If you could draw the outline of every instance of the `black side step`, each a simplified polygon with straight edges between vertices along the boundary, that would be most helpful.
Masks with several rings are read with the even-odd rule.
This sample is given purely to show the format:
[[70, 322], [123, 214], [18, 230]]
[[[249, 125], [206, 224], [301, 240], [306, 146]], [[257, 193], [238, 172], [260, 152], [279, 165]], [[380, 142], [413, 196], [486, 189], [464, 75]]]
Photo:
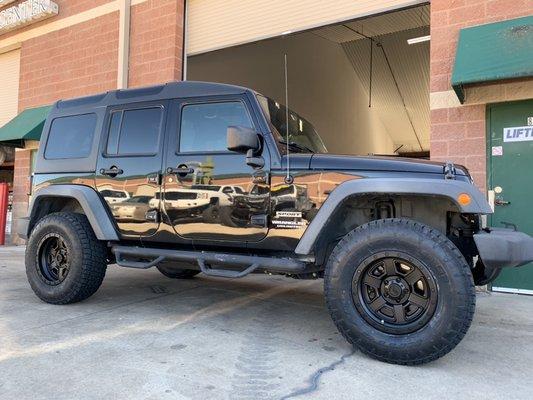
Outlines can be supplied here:
[[[300, 260], [291, 258], [279, 258], [247, 255], [207, 252], [201, 252], [148, 248], [124, 246], [115, 245], [111, 249], [116, 258], [116, 262], [119, 266], [140, 269], [147, 269], [153, 267], [166, 260], [196, 262], [203, 273], [209, 276], [232, 278], [241, 278], [253, 272], [258, 269], [264, 269], [272, 272], [291, 273], [295, 274], [304, 272], [306, 269], [306, 263]], [[224, 269], [218, 269], [212, 268], [209, 264], [246, 267], [241, 271], [236, 271]], [[150, 259], [152, 261], [135, 261], [124, 259], [127, 257], [142, 258]]]

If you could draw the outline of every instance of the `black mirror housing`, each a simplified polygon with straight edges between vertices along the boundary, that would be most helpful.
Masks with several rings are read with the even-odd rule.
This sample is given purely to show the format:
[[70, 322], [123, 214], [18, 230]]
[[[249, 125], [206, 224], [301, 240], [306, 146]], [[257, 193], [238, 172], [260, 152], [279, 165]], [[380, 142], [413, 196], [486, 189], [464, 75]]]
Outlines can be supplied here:
[[259, 138], [257, 133], [254, 129], [246, 127], [238, 126], [229, 126], [227, 129], [227, 146], [228, 150], [240, 153], [245, 154], [250, 150], [256, 152], [260, 150], [260, 143]]

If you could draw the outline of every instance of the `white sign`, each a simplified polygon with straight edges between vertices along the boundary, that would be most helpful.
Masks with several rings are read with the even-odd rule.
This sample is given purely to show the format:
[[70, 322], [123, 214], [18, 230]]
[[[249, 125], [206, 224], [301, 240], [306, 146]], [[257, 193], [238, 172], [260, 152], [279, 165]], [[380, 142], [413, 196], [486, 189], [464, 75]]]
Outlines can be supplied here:
[[12, 230], [11, 228], [12, 224], [12, 211], [8, 211], [7, 213], [6, 228], [5, 234], [10, 235]]
[[19, 4], [0, 11], [0, 33], [4, 33], [11, 30], [57, 15], [59, 9], [57, 4], [50, 0], [26, 0]]
[[503, 146], [493, 146], [492, 149], [492, 156], [502, 156], [503, 154]]
[[533, 141], [533, 126], [526, 126], [522, 127], [514, 127], [504, 128], [503, 133], [503, 138], [504, 142], [512, 142], [529, 141]]

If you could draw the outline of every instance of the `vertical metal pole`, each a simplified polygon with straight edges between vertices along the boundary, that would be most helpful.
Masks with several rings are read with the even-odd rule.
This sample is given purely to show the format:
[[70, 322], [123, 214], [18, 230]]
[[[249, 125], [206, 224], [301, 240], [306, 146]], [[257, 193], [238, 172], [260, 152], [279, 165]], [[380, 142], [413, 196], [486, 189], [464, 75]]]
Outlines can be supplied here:
[[0, 245], [5, 245], [5, 236], [7, 219], [8, 201], [9, 192], [9, 188], [7, 183], [0, 183]]
[[370, 69], [369, 74], [370, 72], [369, 89], [369, 108], [371, 108], [372, 102], [372, 94], [373, 74], [373, 41], [370, 37]]

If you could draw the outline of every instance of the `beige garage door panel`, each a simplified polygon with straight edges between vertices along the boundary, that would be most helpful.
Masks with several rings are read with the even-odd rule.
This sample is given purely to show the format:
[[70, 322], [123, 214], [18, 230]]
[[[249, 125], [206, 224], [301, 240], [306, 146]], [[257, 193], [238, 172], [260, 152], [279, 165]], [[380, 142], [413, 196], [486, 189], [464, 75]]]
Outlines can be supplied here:
[[20, 75], [20, 50], [16, 50], [4, 54], [0, 54], [0, 75], [1, 79], [0, 90], [0, 127], [17, 115], [18, 111], [19, 73]]
[[257, 0], [188, 0], [188, 29], [187, 52], [189, 56], [227, 47], [277, 36], [288, 31], [294, 32], [392, 10], [425, 2], [417, 0]]

